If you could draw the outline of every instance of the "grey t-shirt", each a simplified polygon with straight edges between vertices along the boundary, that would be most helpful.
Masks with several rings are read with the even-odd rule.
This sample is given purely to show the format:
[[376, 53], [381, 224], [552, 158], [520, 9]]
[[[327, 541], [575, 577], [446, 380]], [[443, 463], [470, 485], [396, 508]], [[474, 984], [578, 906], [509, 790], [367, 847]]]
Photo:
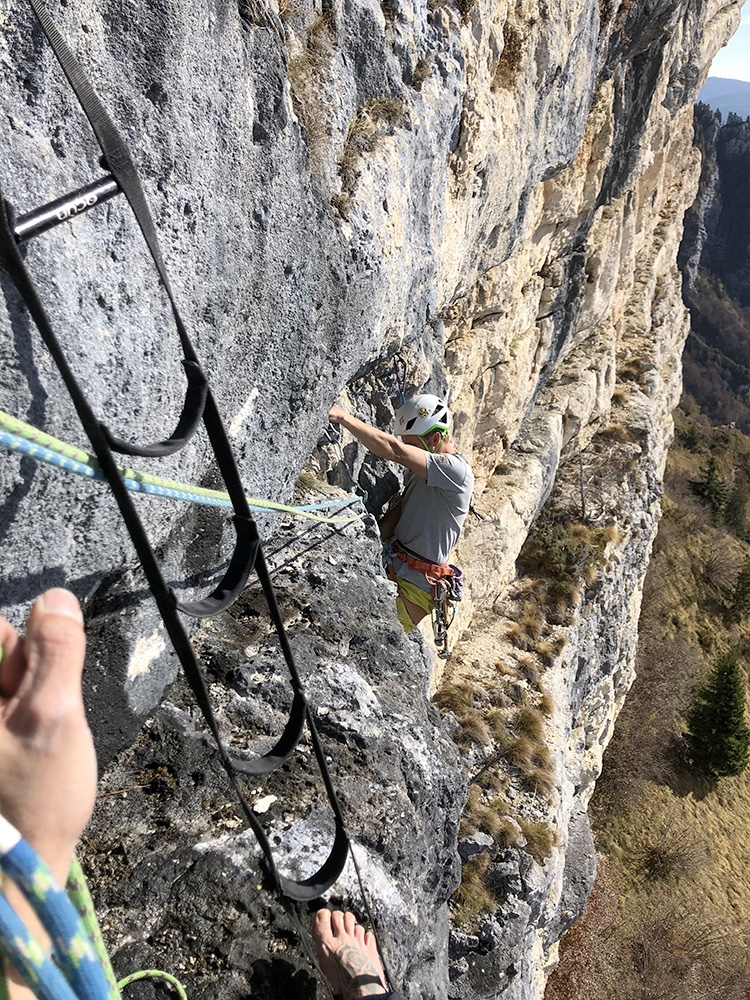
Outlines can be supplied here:
[[[401, 515], [395, 530], [395, 538], [409, 550], [429, 561], [442, 564], [447, 562], [456, 543], [470, 505], [474, 481], [473, 473], [467, 459], [457, 454], [427, 453], [427, 481], [407, 469], [405, 476]], [[411, 569], [395, 556], [394, 569], [397, 576], [429, 592], [430, 587], [423, 574]]]

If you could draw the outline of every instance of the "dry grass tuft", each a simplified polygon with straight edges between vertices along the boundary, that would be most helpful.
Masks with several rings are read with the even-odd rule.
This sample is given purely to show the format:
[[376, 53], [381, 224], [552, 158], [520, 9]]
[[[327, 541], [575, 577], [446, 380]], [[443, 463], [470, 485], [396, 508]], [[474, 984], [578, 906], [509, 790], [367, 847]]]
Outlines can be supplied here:
[[535, 766], [535, 755], [537, 746], [533, 738], [524, 734], [514, 736], [512, 743], [508, 747], [506, 753], [506, 758], [511, 765], [522, 771], [527, 770]]
[[307, 6], [306, 0], [280, 0], [279, 5], [279, 16], [282, 21], [286, 22], [305, 13]]
[[406, 124], [407, 120], [406, 106], [403, 100], [388, 96], [376, 96], [358, 108], [349, 126], [343, 153], [339, 163], [343, 189], [353, 190], [356, 184], [359, 166], [363, 158], [377, 149], [386, 135], [392, 134], [393, 130]]
[[537, 741], [542, 739], [545, 727], [545, 719], [542, 713], [536, 708], [527, 706], [520, 709], [514, 720], [513, 725], [516, 732], [524, 734]]
[[520, 825], [511, 815], [506, 814], [499, 817], [499, 827], [495, 839], [499, 849], [505, 849], [516, 845], [519, 839]]
[[608, 544], [619, 544], [625, 536], [617, 524], [610, 524], [605, 526], [603, 530], [605, 538]]
[[452, 897], [452, 901], [457, 907], [454, 919], [457, 926], [464, 926], [473, 922], [482, 914], [492, 911], [495, 906], [495, 899], [485, 880], [491, 862], [488, 853], [483, 853], [465, 862], [462, 869], [462, 880]]
[[516, 670], [515, 663], [508, 660], [499, 660], [495, 662], [495, 668], [500, 676], [507, 677], [511, 677], [515, 676]]
[[332, 196], [331, 201], [332, 206], [336, 209], [343, 218], [348, 219], [350, 218], [354, 205], [354, 201], [351, 195], [346, 192], [341, 192]]
[[594, 565], [587, 565], [583, 571], [583, 578], [586, 586], [592, 586], [597, 580], [599, 571], [598, 567]]
[[532, 856], [536, 862], [542, 865], [557, 844], [557, 836], [553, 829], [542, 821], [520, 819], [519, 824], [527, 843], [524, 850]]
[[538, 706], [540, 711], [546, 716], [550, 717], [554, 714], [556, 707], [554, 697], [547, 691], [543, 691], [541, 699]]
[[533, 767], [524, 772], [523, 777], [525, 785], [535, 794], [544, 799], [550, 800], [553, 792], [558, 791], [558, 784], [555, 776], [553, 772], [547, 768], [539, 766], [540, 767]]
[[[461, 740], [462, 744], [471, 743], [477, 743], [481, 745], [487, 745], [490, 741], [490, 728], [485, 720], [486, 712], [480, 707], [476, 707], [479, 694], [475, 685], [466, 682], [459, 684], [447, 683], [435, 695], [434, 702], [443, 713], [453, 712], [461, 728]], [[484, 691], [481, 697], [486, 697]]]
[[553, 665], [559, 654], [557, 645], [554, 641], [544, 640], [537, 643], [535, 649], [537, 654], [542, 662], [547, 666]]
[[491, 741], [490, 730], [479, 712], [475, 711], [464, 713], [459, 720], [461, 727], [463, 740], [483, 745], [488, 745]]
[[517, 705], [523, 705], [529, 703], [529, 694], [525, 687], [518, 685], [511, 685], [508, 690], [508, 696], [511, 703]]
[[[336, 26], [333, 11], [316, 17], [307, 30], [304, 47], [289, 60], [288, 77], [292, 102], [296, 116], [304, 131], [308, 147], [311, 165], [318, 166], [323, 162], [331, 135], [330, 109], [320, 96], [329, 67], [336, 41]], [[280, 6], [280, 16], [284, 21], [303, 16], [308, 10], [303, 0], [288, 0]]]
[[458, 717], [464, 712], [472, 708], [475, 690], [475, 686], [468, 682], [460, 684], [446, 683], [434, 696], [434, 702], [443, 713], [452, 712]]
[[513, 622], [508, 625], [506, 632], [506, 637], [515, 644], [520, 644], [524, 636], [524, 629], [520, 622]]
[[535, 640], [540, 638], [545, 628], [546, 622], [543, 610], [537, 601], [525, 601], [519, 622], [525, 634]]
[[521, 653], [516, 656], [519, 670], [522, 677], [526, 679], [529, 684], [536, 685], [539, 679], [540, 673], [540, 666], [538, 660], [532, 655]]
[[499, 707], [492, 707], [486, 714], [486, 720], [496, 741], [501, 748], [506, 748], [512, 741], [512, 736], [508, 728], [506, 712]]

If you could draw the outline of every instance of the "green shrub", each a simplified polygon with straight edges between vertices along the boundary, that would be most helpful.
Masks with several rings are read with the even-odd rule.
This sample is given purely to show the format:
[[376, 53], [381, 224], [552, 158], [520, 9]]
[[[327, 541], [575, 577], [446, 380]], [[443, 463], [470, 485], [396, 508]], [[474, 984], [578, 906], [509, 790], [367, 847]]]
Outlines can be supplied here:
[[724, 520], [726, 524], [735, 535], [740, 538], [744, 538], [748, 535], [747, 508], [750, 497], [747, 482], [740, 477], [735, 483], [728, 496], [724, 511]]
[[727, 612], [728, 621], [741, 622], [750, 614], [750, 557], [746, 557], [744, 564], [738, 575], [734, 586], [729, 593], [729, 606]]
[[607, 542], [605, 532], [582, 523], [555, 521], [549, 516], [542, 515], [530, 532], [520, 553], [519, 562], [527, 569], [543, 576], [550, 581], [548, 593], [553, 601], [561, 598], [572, 601], [576, 599], [584, 580], [591, 583], [602, 560]]

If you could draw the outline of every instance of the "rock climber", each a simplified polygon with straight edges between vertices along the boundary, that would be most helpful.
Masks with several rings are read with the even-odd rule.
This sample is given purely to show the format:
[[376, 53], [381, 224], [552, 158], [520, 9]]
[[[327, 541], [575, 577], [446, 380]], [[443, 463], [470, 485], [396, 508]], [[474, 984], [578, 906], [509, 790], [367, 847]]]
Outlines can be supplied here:
[[399, 621], [407, 633], [434, 610], [433, 588], [427, 577], [439, 577], [449, 572], [448, 562], [470, 507], [474, 478], [469, 461], [454, 451], [449, 439], [450, 417], [446, 404], [435, 395], [423, 393], [410, 398], [396, 411], [395, 436], [373, 427], [337, 406], [331, 407], [329, 421], [345, 428], [374, 455], [406, 467], [403, 492], [379, 522], [381, 537], [392, 549], [390, 574], [398, 586], [397, 609]]
[[[96, 758], [80, 689], [85, 647], [83, 618], [75, 596], [59, 588], [46, 591], [31, 608], [24, 638], [4, 619], [0, 617], [0, 841], [3, 852], [9, 823], [46, 863], [59, 883], [64, 885], [79, 838], [93, 810], [96, 788]], [[352, 914], [322, 909], [315, 914], [312, 930], [320, 965], [335, 994], [349, 1000], [402, 1000], [388, 991], [375, 937], [358, 924]], [[50, 937], [14, 881], [2, 878], [2, 892], [38, 944], [25, 950], [31, 968], [40, 969], [51, 948]], [[12, 965], [5, 964], [5, 982], [10, 1000], [33, 1000], [37, 993], [27, 986]], [[78, 964], [94, 960], [90, 947], [81, 942], [75, 956]], [[55, 891], [52, 885], [37, 879], [34, 891], [39, 899]], [[92, 994], [85, 990], [79, 1000], [91, 1000]]]

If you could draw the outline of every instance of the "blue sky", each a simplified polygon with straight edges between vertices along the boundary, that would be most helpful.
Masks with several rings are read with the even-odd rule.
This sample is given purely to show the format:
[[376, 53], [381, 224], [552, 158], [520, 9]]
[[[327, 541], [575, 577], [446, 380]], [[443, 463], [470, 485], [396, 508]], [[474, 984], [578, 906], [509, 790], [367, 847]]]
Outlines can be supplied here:
[[709, 73], [710, 77], [720, 77], [737, 80], [750, 81], [750, 10], [743, 10], [741, 24], [737, 31], [726, 46], [718, 52], [712, 63]]

